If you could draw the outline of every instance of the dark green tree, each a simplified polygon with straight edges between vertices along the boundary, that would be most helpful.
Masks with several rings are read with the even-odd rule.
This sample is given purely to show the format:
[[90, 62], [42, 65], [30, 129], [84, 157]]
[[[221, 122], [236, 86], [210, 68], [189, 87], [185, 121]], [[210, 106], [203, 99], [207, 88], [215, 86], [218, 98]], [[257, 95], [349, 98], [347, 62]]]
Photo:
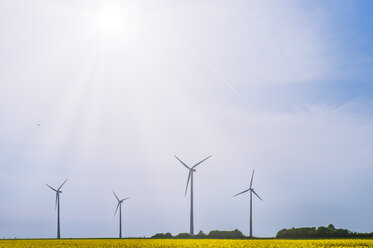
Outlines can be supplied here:
[[174, 237], [176, 238], [185, 239], [186, 238], [190, 238], [193, 236], [188, 233], [180, 233], [176, 236]]
[[171, 233], [167, 232], [169, 233], [162, 234], [164, 233], [158, 233], [152, 236], [151, 238], [160, 239], [168, 239], [173, 237]]
[[206, 235], [201, 229], [198, 234], [194, 236], [197, 238], [205, 238], [206, 236]]

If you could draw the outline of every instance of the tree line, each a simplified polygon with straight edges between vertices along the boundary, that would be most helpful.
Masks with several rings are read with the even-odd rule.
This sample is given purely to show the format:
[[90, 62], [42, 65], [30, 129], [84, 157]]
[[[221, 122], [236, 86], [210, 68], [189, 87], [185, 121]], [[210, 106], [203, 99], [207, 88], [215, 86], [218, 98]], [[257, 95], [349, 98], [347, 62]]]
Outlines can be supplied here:
[[287, 228], [282, 229], [277, 233], [276, 238], [368, 238], [373, 237], [373, 233], [363, 233], [353, 232], [346, 229], [337, 229], [331, 224], [326, 227], [322, 226], [317, 228], [315, 227], [307, 227], [295, 228], [285, 229]]
[[152, 236], [151, 238], [160, 239], [173, 239], [171, 238], [180, 239], [188, 239], [192, 238], [201, 239], [207, 238], [205, 239], [243, 239], [247, 237], [245, 236], [244, 236], [242, 232], [237, 229], [236, 229], [232, 231], [221, 231], [215, 230], [211, 231], [207, 234], [202, 231], [195, 235], [192, 235], [188, 233], [178, 233], [180, 234], [174, 236], [170, 233], [158, 233]]
[[[318, 227], [308, 227], [292, 228], [288, 229], [284, 228], [277, 232], [276, 238], [282, 239], [286, 239], [288, 238], [293, 239], [324, 238], [373, 238], [373, 233], [363, 233], [353, 232], [346, 229], [338, 229], [334, 227], [335, 226], [331, 224], [326, 227], [322, 226]], [[215, 230], [211, 231], [207, 234], [202, 231], [195, 235], [192, 235], [188, 233], [180, 233], [174, 236], [170, 233], [157, 233], [150, 238], [159, 239], [223, 239], [245, 239], [249, 238], [242, 233], [242, 232], [236, 229], [232, 231], [223, 231]]]

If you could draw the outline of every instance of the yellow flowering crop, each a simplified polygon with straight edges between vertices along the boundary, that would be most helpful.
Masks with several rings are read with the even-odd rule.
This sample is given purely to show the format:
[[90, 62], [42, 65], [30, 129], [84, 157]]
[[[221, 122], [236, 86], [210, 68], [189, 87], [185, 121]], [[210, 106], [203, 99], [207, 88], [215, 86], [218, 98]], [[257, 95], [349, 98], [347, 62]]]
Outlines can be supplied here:
[[230, 248], [292, 248], [298, 247], [303, 248], [348, 248], [346, 247], [362, 248], [373, 247], [373, 240], [369, 239], [339, 239], [317, 240], [233, 240], [210, 240], [206, 239], [198, 240], [159, 239], [160, 240], [142, 239], [124, 239], [120, 240], [116, 239], [64, 239], [60, 240], [0, 240], [0, 247], [28, 248], [45, 247], [83, 247], [97, 247], [110, 248], [114, 247], [133, 248], [137, 248], [141, 247], [148, 248], [185, 248], [189, 247], [194, 248], [221, 248], [225, 247]]

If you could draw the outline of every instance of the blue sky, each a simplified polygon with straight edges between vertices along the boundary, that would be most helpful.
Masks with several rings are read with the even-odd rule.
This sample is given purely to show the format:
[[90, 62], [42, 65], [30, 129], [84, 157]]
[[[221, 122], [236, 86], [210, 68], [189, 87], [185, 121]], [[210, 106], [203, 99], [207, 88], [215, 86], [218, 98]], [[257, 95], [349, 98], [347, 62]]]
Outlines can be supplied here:
[[19, 0], [10, 2], [0, 1], [0, 154], [0, 237], [55, 237], [54, 194], [44, 184], [56, 186], [68, 178], [62, 197], [62, 237], [111, 237], [117, 235], [117, 217], [113, 216], [116, 203], [111, 191], [115, 190], [120, 197], [131, 197], [124, 207], [124, 236], [149, 236], [159, 232], [188, 232], [189, 197], [183, 197], [188, 172], [172, 157], [177, 155], [191, 165], [212, 153], [212, 158], [197, 170], [195, 178], [195, 230], [236, 229], [248, 234], [248, 196], [231, 197], [248, 186], [252, 169], [256, 169], [254, 185], [263, 202], [254, 201], [254, 236], [273, 236], [283, 227], [333, 225], [363, 232], [373, 232], [371, 189], [373, 134], [372, 92], [373, 38], [373, 3], [366, 1], [184, 1], [177, 3], [165, 0], [149, 1], [36, 1], [32, 3]]
[[371, 2], [363, 1], [350, 2], [350, 9], [336, 15], [336, 19], [333, 21], [333, 25], [336, 30], [333, 35], [336, 40], [336, 44], [341, 54], [341, 58], [346, 61], [346, 68], [342, 68], [340, 69], [346, 69], [351, 66], [355, 71], [349, 77], [331, 83], [332, 89], [336, 89], [336, 95], [341, 98], [339, 101], [349, 100], [356, 98], [369, 101], [372, 97], [371, 70], [370, 70], [372, 63], [372, 55], [373, 51], [371, 46], [372, 42], [373, 33], [370, 27], [373, 21], [372, 17], [369, 13], [373, 6]]

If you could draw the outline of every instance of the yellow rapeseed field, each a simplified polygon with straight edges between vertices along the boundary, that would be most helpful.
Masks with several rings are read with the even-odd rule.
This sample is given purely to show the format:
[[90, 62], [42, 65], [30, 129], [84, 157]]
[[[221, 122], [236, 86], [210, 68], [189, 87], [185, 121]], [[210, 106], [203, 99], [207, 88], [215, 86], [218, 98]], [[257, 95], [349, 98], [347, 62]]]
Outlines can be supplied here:
[[346, 239], [312, 240], [206, 240], [184, 240], [170, 239], [166, 240], [136, 239], [124, 239], [120, 240], [116, 239], [79, 239], [67, 240], [61, 239], [63, 240], [0, 240], [0, 247], [12, 247], [17, 248], [24, 247], [28, 248], [43, 247], [102, 247], [109, 248], [113, 247], [134, 248], [142, 247], [147, 248], [170, 248], [174, 247], [181, 248], [185, 248], [189, 247], [196, 248], [221, 248], [225, 247], [232, 248], [293, 248], [297, 247], [304, 248], [345, 248], [349, 247], [360, 248], [373, 247], [373, 240], [367, 239]]

